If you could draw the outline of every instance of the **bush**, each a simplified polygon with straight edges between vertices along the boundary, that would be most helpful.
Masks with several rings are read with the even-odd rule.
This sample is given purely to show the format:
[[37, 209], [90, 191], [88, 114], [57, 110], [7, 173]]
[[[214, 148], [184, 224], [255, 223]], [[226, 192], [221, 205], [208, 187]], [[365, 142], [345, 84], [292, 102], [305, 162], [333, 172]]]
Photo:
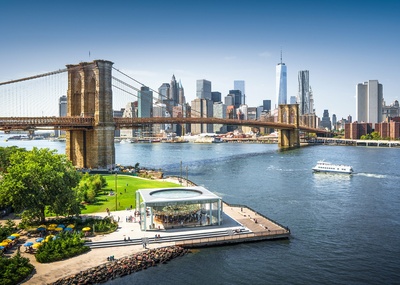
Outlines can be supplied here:
[[114, 221], [110, 217], [106, 217], [102, 219], [94, 219], [90, 218], [85, 220], [84, 224], [91, 227], [94, 225], [95, 231], [96, 232], [107, 233], [114, 232], [118, 227], [118, 223]]
[[81, 234], [75, 233], [62, 232], [58, 235], [56, 239], [46, 242], [40, 247], [38, 249], [35, 255], [36, 260], [41, 263], [45, 263], [57, 261], [73, 257], [89, 251], [90, 249], [89, 247], [84, 245]]
[[34, 266], [30, 263], [28, 258], [21, 257], [21, 256], [18, 252], [16, 255], [10, 258], [6, 258], [0, 257], [0, 285], [6, 285], [17, 284], [23, 280], [31, 274], [34, 268]]

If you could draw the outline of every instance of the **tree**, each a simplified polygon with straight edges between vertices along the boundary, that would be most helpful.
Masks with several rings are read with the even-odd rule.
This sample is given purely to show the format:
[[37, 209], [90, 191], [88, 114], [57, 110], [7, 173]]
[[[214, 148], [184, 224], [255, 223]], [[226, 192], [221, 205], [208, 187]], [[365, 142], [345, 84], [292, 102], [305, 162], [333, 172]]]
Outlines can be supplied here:
[[16, 146], [13, 146], [9, 147], [0, 147], [0, 173], [2, 172], [6, 172], [7, 169], [10, 164], [10, 158], [13, 153], [17, 152], [26, 151], [24, 148], [19, 148]]
[[57, 154], [55, 150], [33, 148], [31, 151], [19, 152], [14, 152], [10, 157], [10, 164], [0, 184], [0, 199], [13, 206], [14, 210], [21, 213], [23, 220], [32, 219], [45, 222], [45, 209], [57, 215], [78, 215], [80, 211], [79, 203], [76, 198], [75, 188], [79, 182], [80, 176], [70, 161], [68, 161], [65, 155]]
[[97, 196], [103, 187], [107, 186], [107, 182], [106, 182], [105, 178], [98, 174], [94, 175], [89, 175], [87, 172], [81, 179], [76, 189], [77, 191], [78, 197], [80, 202], [86, 202], [91, 203], [95, 202]]

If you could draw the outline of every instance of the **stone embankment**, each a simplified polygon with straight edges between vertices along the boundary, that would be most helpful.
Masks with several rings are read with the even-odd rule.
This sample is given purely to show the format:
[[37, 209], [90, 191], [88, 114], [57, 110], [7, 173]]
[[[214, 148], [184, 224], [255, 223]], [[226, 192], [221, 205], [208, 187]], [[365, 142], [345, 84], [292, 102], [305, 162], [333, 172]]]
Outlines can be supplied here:
[[126, 257], [121, 258], [78, 273], [65, 278], [60, 279], [51, 284], [55, 285], [78, 284], [94, 284], [103, 283], [111, 279], [119, 278], [150, 267], [156, 266], [159, 264], [165, 263], [177, 257], [182, 256], [189, 252], [188, 250], [177, 246], [171, 246], [160, 248], [152, 249]]

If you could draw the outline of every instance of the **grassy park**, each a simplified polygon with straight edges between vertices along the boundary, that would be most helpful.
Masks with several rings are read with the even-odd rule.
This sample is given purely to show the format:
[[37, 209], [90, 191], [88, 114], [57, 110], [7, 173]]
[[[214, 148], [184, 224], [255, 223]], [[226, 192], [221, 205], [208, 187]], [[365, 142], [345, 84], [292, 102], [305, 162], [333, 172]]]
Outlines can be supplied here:
[[111, 174], [102, 176], [107, 180], [107, 186], [103, 188], [101, 192], [97, 197], [95, 203], [86, 205], [86, 209], [81, 210], [81, 214], [88, 214], [98, 212], [105, 212], [107, 207], [111, 211], [120, 210], [124, 210], [131, 207], [135, 209], [136, 203], [136, 196], [135, 194], [138, 189], [153, 188], [157, 188], [180, 187], [180, 185], [175, 183], [158, 180], [143, 179], [135, 176], [125, 175], [115, 175]]

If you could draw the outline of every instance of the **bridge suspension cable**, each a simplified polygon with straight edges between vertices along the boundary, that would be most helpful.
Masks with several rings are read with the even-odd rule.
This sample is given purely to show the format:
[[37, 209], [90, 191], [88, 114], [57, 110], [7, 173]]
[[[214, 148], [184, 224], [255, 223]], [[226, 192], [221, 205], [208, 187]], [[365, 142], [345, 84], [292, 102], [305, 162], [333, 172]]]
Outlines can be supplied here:
[[4, 82], [0, 82], [0, 86], [3, 85], [15, 83], [39, 78], [53, 75], [65, 72], [68, 70], [66, 69], [59, 69], [59, 70], [51, 72], [41, 74], [33, 76], [23, 78], [9, 81]]
[[[159, 95], [159, 98], [153, 96], [153, 100], [157, 102], [159, 99], [160, 98], [168, 99], [168, 97], [167, 96], [162, 94], [141, 82], [128, 75], [125, 73], [114, 67], [111, 67], [116, 71], [130, 79], [144, 87], [146, 87], [153, 92]], [[135, 91], [140, 92], [140, 90], [128, 84], [121, 80], [114, 77], [112, 78], [115, 79], [122, 84], [134, 89]], [[191, 112], [199, 115], [202, 113], [200, 112], [192, 109]], [[130, 94], [137, 97], [138, 99], [138, 95], [134, 95], [117, 87], [113, 85], [114, 87]], [[173, 107], [170, 103], [166, 102], [162, 102], [166, 105], [170, 107]], [[182, 106], [183, 108], [183, 104], [176, 102], [175, 102], [178, 106]]]

